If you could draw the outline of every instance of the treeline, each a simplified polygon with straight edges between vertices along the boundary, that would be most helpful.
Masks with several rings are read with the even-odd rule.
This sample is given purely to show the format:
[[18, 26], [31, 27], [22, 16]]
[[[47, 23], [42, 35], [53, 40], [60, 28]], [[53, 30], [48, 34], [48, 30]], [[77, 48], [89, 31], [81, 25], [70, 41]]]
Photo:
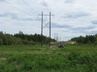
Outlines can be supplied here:
[[97, 34], [95, 35], [86, 35], [84, 38], [83, 36], [72, 38], [71, 41], [76, 41], [77, 43], [84, 44], [97, 44]]
[[24, 34], [24, 33], [20, 31], [20, 32], [13, 35], [4, 33], [2, 32], [0, 32], [0, 45], [23, 45], [21, 44], [27, 45], [31, 45], [40, 44], [41, 43], [41, 39], [42, 37], [42, 41], [44, 44], [48, 44], [51, 39], [51, 41], [55, 41], [55, 40], [45, 36], [42, 36], [38, 34], [31, 35], [33, 34], [27, 35], [29, 34]]

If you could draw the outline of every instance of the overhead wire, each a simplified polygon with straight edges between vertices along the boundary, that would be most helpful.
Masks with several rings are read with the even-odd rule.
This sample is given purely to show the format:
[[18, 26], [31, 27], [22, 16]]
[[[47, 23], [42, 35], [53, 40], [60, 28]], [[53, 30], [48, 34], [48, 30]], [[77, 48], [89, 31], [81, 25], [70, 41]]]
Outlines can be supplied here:
[[50, 12], [49, 8], [47, 6], [46, 2], [43, 0], [44, 5], [47, 9], [49, 13]]
[[26, 5], [27, 5], [33, 10], [39, 14], [38, 11], [37, 11], [31, 6], [24, 0], [23, 0]]
[[30, 16], [32, 16], [32, 15], [24, 11], [17, 7], [13, 5], [7, 1], [4, 0], [4, 2], [10, 5], [11, 6], [12, 6], [18, 10]]
[[[46, 2], [43, 0], [44, 5], [46, 8], [48, 12], [50, 12], [49, 8], [47, 6]], [[46, 24], [45, 24], [43, 28], [48, 27], [49, 23], [48, 23]]]

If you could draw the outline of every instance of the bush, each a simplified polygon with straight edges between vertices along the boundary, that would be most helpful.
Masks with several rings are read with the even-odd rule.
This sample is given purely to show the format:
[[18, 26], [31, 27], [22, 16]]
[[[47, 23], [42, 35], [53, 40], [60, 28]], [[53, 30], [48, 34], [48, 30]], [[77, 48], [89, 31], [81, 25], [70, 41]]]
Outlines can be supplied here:
[[0, 45], [3, 45], [3, 39], [0, 38]]
[[26, 45], [35, 45], [36, 43], [34, 41], [22, 40], [22, 43]]

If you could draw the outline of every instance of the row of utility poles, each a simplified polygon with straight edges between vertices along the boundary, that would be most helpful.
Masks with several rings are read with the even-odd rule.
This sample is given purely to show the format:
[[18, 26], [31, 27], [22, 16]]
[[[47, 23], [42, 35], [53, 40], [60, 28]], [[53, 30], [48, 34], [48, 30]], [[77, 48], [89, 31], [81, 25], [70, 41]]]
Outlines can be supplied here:
[[[49, 38], [51, 38], [51, 17], [55, 15], [50, 14], [52, 13], [50, 11], [49, 14], [45, 14], [42, 12], [43, 13], [39, 14], [41, 17], [41, 46], [43, 46], [43, 37], [42, 39], [43, 34], [43, 30], [45, 26], [49, 25]], [[49, 18], [49, 22], [44, 26], [44, 16], [48, 16]], [[49, 48], [51, 45], [50, 46], [51, 39], [49, 39], [49, 40]]]

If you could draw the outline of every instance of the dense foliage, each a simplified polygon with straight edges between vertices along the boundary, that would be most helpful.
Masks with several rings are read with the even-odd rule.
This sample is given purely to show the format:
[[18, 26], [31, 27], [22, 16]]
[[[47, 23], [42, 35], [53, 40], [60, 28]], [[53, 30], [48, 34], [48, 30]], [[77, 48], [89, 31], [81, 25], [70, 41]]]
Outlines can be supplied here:
[[[35, 45], [37, 43], [38, 45], [41, 41], [45, 44], [49, 43], [50, 39], [51, 41], [55, 41], [55, 40], [45, 36], [42, 36], [38, 34], [31, 35], [33, 34], [30, 35], [26, 34], [22, 34], [24, 33], [20, 31], [19, 33], [13, 35], [9, 34], [4, 33], [6, 34], [2, 33], [4, 32], [0, 32], [0, 45], [18, 45], [25, 44], [26, 45], [31, 44]], [[42, 37], [42, 41], [41, 39]]]
[[71, 41], [76, 41], [77, 43], [84, 44], [97, 44], [97, 35], [86, 35], [84, 38], [83, 36], [72, 38]]
[[97, 72], [97, 46], [92, 45], [88, 44], [83, 44], [85, 45], [65, 45], [65, 48], [49, 48], [45, 46], [41, 47], [40, 46], [40, 45], [20, 45], [16, 46], [18, 45], [1, 46], [0, 47], [0, 72]]

